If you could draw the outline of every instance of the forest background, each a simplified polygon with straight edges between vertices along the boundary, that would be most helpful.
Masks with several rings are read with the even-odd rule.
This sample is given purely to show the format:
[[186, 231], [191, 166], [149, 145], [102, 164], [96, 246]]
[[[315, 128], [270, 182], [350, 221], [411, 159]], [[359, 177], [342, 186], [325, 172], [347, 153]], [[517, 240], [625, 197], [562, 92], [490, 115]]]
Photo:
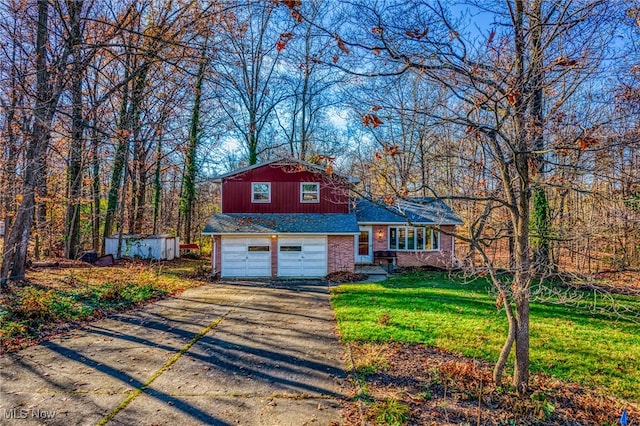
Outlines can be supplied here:
[[394, 200], [417, 196], [441, 196], [459, 212], [465, 222], [457, 255], [467, 262], [482, 263], [470, 247], [480, 249], [496, 264], [512, 264], [517, 238], [506, 181], [518, 181], [522, 168], [503, 174], [512, 164], [527, 162], [527, 202], [532, 210], [527, 238], [535, 254], [556, 270], [591, 272], [638, 268], [640, 189], [638, 170], [638, 13], [632, 2], [510, 1], [453, 3], [424, 1], [383, 2], [291, 1], [225, 2], [171, 1], [10, 1], [4, 2], [0, 11], [0, 159], [1, 171], [0, 216], [5, 225], [2, 277], [22, 277], [24, 260], [51, 256], [76, 258], [82, 250], [102, 251], [105, 237], [116, 233], [173, 233], [188, 243], [196, 238], [218, 204], [214, 175], [271, 158], [291, 156], [358, 176], [374, 196]]
[[218, 204], [218, 189], [211, 180], [219, 173], [279, 157], [293, 157], [356, 176], [363, 182], [355, 191], [392, 203], [412, 203], [412, 197], [438, 197], [450, 203], [466, 223], [458, 231], [457, 260], [468, 270], [488, 275], [496, 291], [497, 306], [504, 309], [510, 327], [493, 376], [498, 383], [508, 356], [515, 345], [513, 383], [518, 392], [526, 391], [529, 371], [529, 304], [541, 279], [571, 273], [592, 274], [606, 270], [637, 270], [640, 263], [640, 202], [638, 122], [640, 110], [639, 10], [635, 2], [585, 0], [405, 1], [359, 1], [281, 0], [204, 2], [188, 0], [9, 0], [0, 5], [0, 217], [4, 224], [0, 288], [5, 291], [9, 280], [23, 280], [28, 259], [63, 256], [74, 260], [84, 250], [103, 252], [105, 238], [115, 233], [176, 234], [186, 243], [199, 238], [200, 230]]

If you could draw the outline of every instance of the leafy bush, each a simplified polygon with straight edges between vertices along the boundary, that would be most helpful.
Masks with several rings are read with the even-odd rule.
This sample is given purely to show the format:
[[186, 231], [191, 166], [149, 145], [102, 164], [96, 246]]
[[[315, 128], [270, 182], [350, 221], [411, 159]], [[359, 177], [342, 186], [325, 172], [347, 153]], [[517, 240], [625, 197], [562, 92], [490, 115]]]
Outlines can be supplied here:
[[12, 286], [9, 292], [0, 295], [0, 352], [22, 348], [62, 326], [68, 330], [68, 322], [88, 319], [102, 316], [106, 313], [124, 309], [136, 304], [155, 299], [170, 294], [175, 294], [187, 288], [196, 286], [203, 283], [193, 277], [194, 272], [200, 274], [203, 269], [201, 262], [187, 261], [178, 261], [165, 265], [153, 265], [134, 263], [122, 267], [102, 268], [98, 271], [90, 268], [50, 270], [45, 273], [31, 272], [28, 280], [39, 284]]
[[24, 323], [20, 322], [4, 321], [0, 321], [0, 340], [12, 340], [15, 338], [26, 335], [28, 331], [27, 327]]
[[154, 287], [154, 285], [150, 283], [141, 285], [130, 284], [124, 287], [122, 291], [122, 295], [125, 300], [132, 303], [137, 303], [148, 300], [152, 299], [159, 296], [165, 295], [168, 293], [165, 289], [161, 288]]
[[72, 298], [62, 293], [52, 290], [44, 291], [31, 286], [25, 288], [15, 301], [16, 302], [12, 307], [13, 316], [17, 319], [44, 322], [72, 319], [77, 309], [77, 305]]
[[99, 288], [97, 292], [98, 297], [107, 301], [120, 301], [124, 299], [123, 292], [126, 286], [123, 282], [112, 282], [104, 285]]
[[370, 416], [378, 425], [400, 426], [405, 424], [408, 422], [410, 414], [410, 408], [408, 405], [394, 399], [388, 399], [374, 403], [370, 410]]

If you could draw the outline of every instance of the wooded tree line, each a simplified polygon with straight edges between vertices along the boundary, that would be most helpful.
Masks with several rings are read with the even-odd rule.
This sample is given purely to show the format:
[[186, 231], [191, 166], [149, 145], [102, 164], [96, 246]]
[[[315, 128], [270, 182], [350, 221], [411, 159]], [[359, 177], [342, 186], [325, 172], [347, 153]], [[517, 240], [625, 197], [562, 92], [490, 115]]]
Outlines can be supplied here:
[[[333, 154], [340, 149], [331, 130], [317, 125], [334, 102], [328, 92], [340, 79], [312, 56], [324, 48], [314, 38], [309, 24], [304, 35], [295, 41], [290, 30], [299, 25], [276, 2], [116, 1], [10, 1], [2, 4], [0, 14], [1, 72], [2, 183], [0, 218], [5, 222], [2, 279], [23, 277], [26, 259], [57, 255], [75, 259], [82, 250], [103, 251], [105, 238], [116, 233], [177, 233], [186, 242], [198, 236], [204, 221], [213, 213], [215, 193], [207, 179], [221, 169], [278, 155], [306, 158], [313, 153]], [[319, 16], [327, 5], [313, 5], [311, 10]], [[230, 145], [226, 152], [215, 149]]]
[[[63, 255], [72, 259], [85, 249], [101, 251], [106, 237], [116, 233], [177, 233], [185, 242], [195, 238], [215, 207], [216, 193], [208, 178], [217, 173], [277, 156], [290, 156], [314, 162], [331, 158], [334, 166], [361, 178], [375, 196], [394, 201], [417, 195], [442, 197], [453, 205], [466, 223], [459, 235], [458, 258], [468, 267], [484, 266], [492, 278], [511, 326], [496, 373], [497, 381], [513, 344], [516, 348], [515, 386], [524, 390], [528, 377], [528, 306], [532, 279], [559, 271], [593, 272], [604, 269], [639, 268], [640, 200], [638, 129], [640, 94], [637, 42], [640, 13], [633, 2], [516, 0], [468, 1], [465, 7], [427, 0], [387, 1], [272, 1], [218, 2], [133, 0], [10, 0], [0, 5], [0, 81], [1, 172], [0, 216], [6, 225], [0, 280], [23, 277], [27, 258]], [[512, 270], [508, 280], [497, 273], [500, 267]]]
[[[526, 393], [529, 380], [529, 306], [535, 281], [556, 273], [572, 256], [589, 261], [611, 255], [608, 264], [627, 268], [637, 255], [637, 160], [636, 119], [628, 103], [635, 100], [634, 82], [620, 78], [634, 73], [632, 61], [627, 69], [621, 51], [629, 47], [627, 59], [634, 54], [635, 23], [625, 27], [628, 19], [637, 17], [637, 11], [613, 2], [518, 0], [475, 4], [475, 15], [460, 16], [438, 2], [416, 1], [370, 5], [359, 3], [357, 18], [339, 38], [338, 46], [344, 55], [370, 59], [355, 66], [347, 58], [339, 67], [351, 75], [374, 75], [402, 86], [402, 98], [388, 96], [394, 90], [377, 91], [379, 102], [360, 114], [378, 149], [372, 179], [383, 183], [382, 194], [401, 200], [416, 192], [451, 200], [463, 214], [467, 229], [456, 236], [468, 246], [462, 262], [472, 271], [479, 262], [497, 291], [497, 306], [505, 311], [509, 329], [494, 371], [494, 380], [499, 384], [509, 355], [515, 351], [513, 384], [518, 392]], [[488, 12], [494, 23], [482, 34], [468, 26], [475, 21]], [[492, 248], [503, 245], [504, 260], [492, 255]], [[406, 90], [417, 82], [419, 90]], [[427, 92], [432, 102], [423, 102]]]

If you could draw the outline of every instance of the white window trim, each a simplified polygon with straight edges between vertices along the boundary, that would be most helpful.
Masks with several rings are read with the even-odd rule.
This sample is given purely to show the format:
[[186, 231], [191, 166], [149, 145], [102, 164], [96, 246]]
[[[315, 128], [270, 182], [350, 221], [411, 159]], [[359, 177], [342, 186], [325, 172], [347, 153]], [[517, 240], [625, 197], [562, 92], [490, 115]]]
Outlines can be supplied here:
[[[421, 252], [434, 252], [441, 251], [441, 233], [436, 229], [428, 227], [416, 226], [389, 226], [387, 232], [388, 237], [387, 240], [387, 246], [389, 251], [406, 252], [418, 253]], [[395, 228], [397, 230], [401, 228], [405, 228], [405, 246], [408, 241], [408, 229], [414, 229], [414, 238], [415, 240], [417, 237], [416, 229], [422, 228], [426, 230], [431, 229], [433, 235], [435, 232], [437, 244], [437, 248], [427, 249], [405, 249], [391, 248], [391, 228]], [[433, 248], [434, 239], [432, 238], [431, 244]], [[399, 234], [396, 230], [396, 239]]]
[[[251, 185], [251, 202], [254, 203], [270, 203], [271, 201], [271, 183], [269, 182], [252, 182]], [[268, 199], [264, 200], [257, 200], [255, 199], [255, 195], [254, 188], [255, 190], [255, 185], [267, 185], [268, 189]]]
[[[300, 185], [300, 202], [303, 203], [319, 203], [320, 201], [320, 183], [318, 182], [301, 182]], [[310, 184], [315, 185], [317, 189], [313, 192], [308, 191], [305, 193], [315, 193], [317, 197], [315, 200], [304, 200], [304, 196], [305, 192], [303, 190], [304, 185], [308, 185]]]

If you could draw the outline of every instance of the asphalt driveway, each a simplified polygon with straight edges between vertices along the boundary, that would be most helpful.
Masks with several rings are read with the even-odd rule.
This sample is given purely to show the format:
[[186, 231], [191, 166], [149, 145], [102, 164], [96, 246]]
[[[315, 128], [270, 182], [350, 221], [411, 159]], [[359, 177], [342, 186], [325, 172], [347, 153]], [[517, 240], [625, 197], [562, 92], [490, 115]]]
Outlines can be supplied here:
[[239, 283], [215, 283], [188, 290], [178, 297], [164, 300], [140, 310], [93, 323], [67, 335], [18, 352], [0, 357], [0, 424], [95, 425], [166, 425], [206, 424], [211, 425], [320, 425], [339, 424], [341, 403], [349, 394], [342, 349], [335, 332], [335, 320], [330, 306], [327, 285], [318, 283], [264, 284]]

